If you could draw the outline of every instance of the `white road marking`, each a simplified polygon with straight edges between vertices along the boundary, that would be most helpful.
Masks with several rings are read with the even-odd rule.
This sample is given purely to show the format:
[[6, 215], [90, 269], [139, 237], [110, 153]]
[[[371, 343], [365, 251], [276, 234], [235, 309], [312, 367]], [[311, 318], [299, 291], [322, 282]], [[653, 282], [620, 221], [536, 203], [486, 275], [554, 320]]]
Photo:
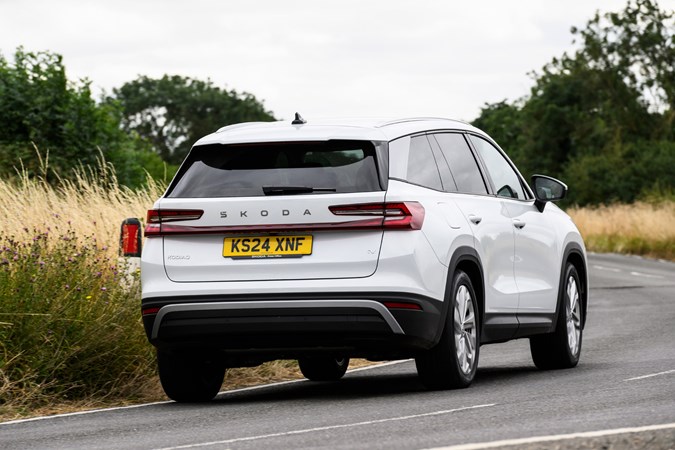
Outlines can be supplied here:
[[[118, 407], [104, 408], [82, 411], [44, 416], [0, 422], [0, 426], [51, 419], [114, 411], [131, 409], [164, 404], [173, 403], [173, 401], [170, 400]], [[305, 379], [297, 379], [241, 388], [218, 392], [217, 396], [226, 395], [284, 385], [308, 381]], [[403, 363], [411, 360], [397, 360], [349, 370], [346, 373], [350, 373], [373, 369]]]
[[633, 271], [634, 272], [630, 272], [631, 275], [639, 277], [648, 278], [661, 279], [665, 278], [663, 276], [647, 274]]
[[593, 268], [599, 270], [609, 271], [617, 273], [623, 272], [620, 269], [612, 268], [596, 265], [594, 265]]
[[640, 380], [644, 379], [658, 376], [673, 373], [675, 373], [675, 369], [673, 370], [669, 370], [657, 373], [650, 374], [631, 378], [623, 380], [624, 381], [631, 381]]
[[435, 416], [495, 406], [497, 404], [484, 404], [447, 410], [437, 411], [412, 415], [373, 420], [346, 424], [334, 425], [274, 433], [216, 441], [190, 444], [179, 446], [161, 448], [156, 450], [174, 450], [203, 447], [228, 444], [239, 442], [258, 440], [277, 437], [281, 437], [315, 432], [354, 427], [413, 419], [417, 418]]
[[585, 432], [557, 435], [541, 436], [528, 438], [504, 440], [489, 442], [457, 445], [451, 446], [434, 448], [428, 450], [477, 450], [493, 448], [505, 446], [513, 446], [546, 442], [567, 440], [579, 438], [589, 438], [607, 436], [618, 434], [635, 433], [675, 428], [675, 423], [637, 427], [612, 429], [597, 431]]
[[138, 408], [163, 404], [172, 403], [172, 401], [159, 401], [161, 402], [156, 402], [134, 405], [106, 408], [97, 409], [67, 413], [58, 414], [46, 416], [41, 416], [23, 419], [11, 420], [13, 421], [0, 422], [0, 426], [24, 423], [43, 420], [60, 418], [83, 415], [112, 411]]

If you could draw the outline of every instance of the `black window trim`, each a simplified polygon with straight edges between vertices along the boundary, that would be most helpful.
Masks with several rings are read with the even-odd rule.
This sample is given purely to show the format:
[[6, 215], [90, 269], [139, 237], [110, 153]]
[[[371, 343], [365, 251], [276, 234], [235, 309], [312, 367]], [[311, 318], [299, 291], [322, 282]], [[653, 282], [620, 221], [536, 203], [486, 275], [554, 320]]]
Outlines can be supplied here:
[[[486, 189], [486, 194], [477, 193], [461, 192], [457, 186], [457, 191], [446, 191], [446, 192], [466, 195], [493, 196], [493, 190], [491, 181], [487, 180], [482, 165], [482, 160], [478, 159], [474, 149], [465, 135], [466, 134], [465, 130], [453, 131], [439, 130], [428, 134], [432, 135], [435, 143], [440, 150], [440, 145], [435, 137], [436, 134], [460, 134], [464, 139], [471, 153], [476, 161], [478, 167], [479, 173], [483, 179], [483, 183]], [[454, 176], [447, 160], [441, 150], [441, 153], [454, 181]]]
[[[469, 131], [464, 131], [465, 139], [469, 144], [472, 151], [478, 160], [481, 171], [484, 172], [484, 178], [486, 178], [490, 187], [491, 195], [503, 199], [524, 202], [534, 202], [534, 195], [529, 186], [524, 180], [523, 176], [517, 168], [499, 145], [493, 140], [489, 136]], [[469, 136], [474, 136], [485, 140], [497, 149], [497, 150], [516, 174], [525, 193], [529, 198], [520, 199], [518, 198], [502, 197], [497, 194], [496, 188], [485, 163], [477, 149], [474, 145]]]
[[[434, 153], [434, 149], [432, 143], [430, 142], [426, 132], [416, 132], [411, 134], [403, 135], [391, 140], [390, 142], [408, 137], [412, 142], [412, 138], [424, 136], [426, 138], [432, 153], [432, 157], [434, 158], [434, 163], [436, 167], [438, 173], [441, 186], [441, 190], [436, 189], [432, 187], [420, 184], [398, 177], [389, 177], [389, 180], [393, 180], [428, 189], [432, 190], [436, 192], [446, 193], [444, 186], [443, 179], [440, 173], [440, 170], [438, 166], [438, 162]], [[410, 151], [410, 148], [407, 150]], [[387, 154], [388, 157], [388, 151]]]

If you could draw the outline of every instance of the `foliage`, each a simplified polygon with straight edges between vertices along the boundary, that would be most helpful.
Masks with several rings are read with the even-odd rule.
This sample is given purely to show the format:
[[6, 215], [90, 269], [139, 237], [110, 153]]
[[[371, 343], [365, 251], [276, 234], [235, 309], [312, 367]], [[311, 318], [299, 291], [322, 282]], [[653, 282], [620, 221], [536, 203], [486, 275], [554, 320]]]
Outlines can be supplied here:
[[666, 259], [675, 261], [675, 199], [652, 202], [642, 201], [630, 204], [616, 204], [607, 206], [587, 207], [576, 207], [567, 210], [579, 228], [589, 251], [626, 253]]
[[246, 93], [242, 94], [217, 87], [209, 80], [203, 81], [185, 77], [166, 75], [159, 79], [154, 79], [142, 76], [113, 91], [115, 99], [121, 104], [124, 112], [123, 127], [130, 132], [135, 132], [152, 145], [163, 159], [175, 164], [180, 163], [192, 145], [200, 138], [226, 125], [250, 121], [270, 121], [275, 119], [253, 95]]
[[[145, 178], [144, 168], [155, 177], [161, 177], [167, 169], [159, 158], [139, 139], [121, 129], [121, 108], [116, 102], [97, 103], [92, 97], [90, 84], [86, 79], [76, 83], [68, 81], [61, 56], [50, 52], [30, 53], [20, 48], [15, 52], [13, 65], [0, 55], [0, 175], [9, 176], [15, 174], [15, 168], [21, 165], [31, 174], [36, 175], [41, 163], [35, 152], [36, 146], [49, 155], [49, 167], [59, 176], [67, 176], [72, 168], [79, 165], [94, 166], [101, 154], [112, 163], [126, 166], [117, 174], [125, 185], [139, 186], [139, 181]], [[134, 160], [147, 166], [130, 166]], [[58, 177], [44, 173], [50, 181]]]
[[669, 109], [672, 125], [672, 115], [675, 111], [675, 24], [673, 11], [660, 10], [655, 0], [630, 0], [625, 9], [620, 13], [595, 14], [584, 29], [571, 28], [573, 33], [580, 36], [583, 45], [577, 55], [589, 63], [590, 67], [617, 72], [628, 86], [648, 96], [657, 110]]
[[505, 101], [485, 106], [474, 124], [493, 135], [525, 173], [544, 173], [561, 178], [569, 184], [573, 200], [581, 204], [634, 200], [656, 185], [663, 189], [672, 189], [674, 179], [675, 149], [673, 142], [674, 88], [675, 34], [674, 14], [661, 11], [653, 0], [630, 0], [622, 13], [596, 14], [583, 30], [571, 30], [582, 38], [582, 46], [573, 54], [554, 59], [539, 72], [534, 74], [535, 84], [528, 96], [511, 104]]
[[145, 336], [140, 319], [138, 274], [127, 275], [125, 263], [118, 260], [119, 223], [126, 217], [141, 216], [164, 187], [150, 180], [145, 189], [136, 190], [120, 187], [109, 165], [102, 164], [97, 169], [81, 167], [68, 179], [58, 179], [50, 184], [25, 172], [16, 180], [0, 179], [0, 417], [11, 417], [25, 409], [30, 410], [70, 400], [146, 398], [147, 387], [155, 384], [154, 353]]
[[137, 282], [123, 282], [124, 267], [108, 256], [106, 247], [92, 235], [79, 239], [73, 229], [62, 230], [48, 227], [40, 230], [26, 228], [20, 236], [0, 236], [0, 353], [0, 370], [2, 374], [0, 390], [0, 405], [5, 403], [50, 401], [54, 398], [71, 399], [94, 395], [102, 396], [132, 394], [126, 391], [134, 380], [153, 375], [153, 356], [145, 341], [145, 336], [139, 323]]

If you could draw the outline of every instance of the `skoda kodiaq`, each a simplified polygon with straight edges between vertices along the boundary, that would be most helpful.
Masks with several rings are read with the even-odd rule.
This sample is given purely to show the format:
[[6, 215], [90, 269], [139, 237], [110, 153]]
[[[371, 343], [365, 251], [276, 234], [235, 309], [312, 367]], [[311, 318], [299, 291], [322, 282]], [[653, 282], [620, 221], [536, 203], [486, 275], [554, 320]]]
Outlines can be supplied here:
[[530, 188], [509, 158], [487, 134], [467, 124], [447, 119], [356, 120], [306, 121], [298, 116], [292, 122], [246, 123], [224, 127], [196, 142], [165, 193], [148, 213], [142, 259], [142, 315], [148, 338], [157, 349], [160, 379], [167, 396], [178, 401], [208, 401], [218, 393], [226, 368], [252, 366], [274, 359], [298, 359], [302, 373], [311, 380], [339, 380], [352, 357], [382, 360], [414, 358], [421, 383], [432, 389], [467, 387], [475, 376], [481, 345], [528, 337], [535, 365], [542, 369], [573, 367], [579, 360], [588, 294], [586, 255], [582, 238], [569, 216], [550, 202], [564, 198], [568, 187], [553, 178], [534, 174]]

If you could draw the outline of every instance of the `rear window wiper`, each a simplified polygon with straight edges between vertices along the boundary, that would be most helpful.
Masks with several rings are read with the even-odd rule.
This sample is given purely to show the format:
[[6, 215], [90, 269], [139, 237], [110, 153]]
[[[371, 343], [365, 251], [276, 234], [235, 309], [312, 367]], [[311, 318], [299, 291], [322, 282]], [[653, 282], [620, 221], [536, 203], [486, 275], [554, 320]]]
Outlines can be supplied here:
[[290, 195], [305, 194], [317, 192], [336, 192], [336, 188], [319, 188], [303, 186], [262, 186], [263, 192], [266, 196], [277, 195]]

